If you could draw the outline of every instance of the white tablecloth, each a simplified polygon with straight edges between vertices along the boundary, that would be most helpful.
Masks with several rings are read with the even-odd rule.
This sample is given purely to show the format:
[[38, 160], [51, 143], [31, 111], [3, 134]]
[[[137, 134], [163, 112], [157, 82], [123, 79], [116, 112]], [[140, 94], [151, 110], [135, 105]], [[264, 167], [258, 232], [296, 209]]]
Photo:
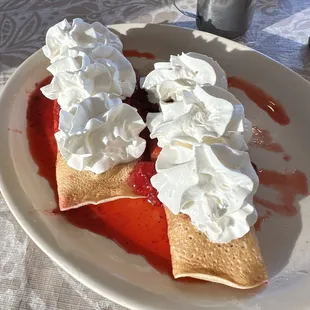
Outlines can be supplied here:
[[[106, 24], [135, 22], [158, 23], [173, 23], [186, 27], [194, 27], [195, 23], [182, 15], [172, 6], [170, 0], [13, 0], [0, 0], [0, 90], [17, 66], [44, 44], [44, 36], [47, 29], [52, 25], [65, 18], [71, 20], [75, 17], [80, 17], [89, 22], [100, 20]], [[53, 263], [27, 236], [13, 217], [0, 194], [0, 310], [7, 310], [17, 309], [24, 310], [41, 309], [56, 310], [74, 310], [107, 309], [111, 310], [126, 309], [93, 292], [75, 280]], [[310, 55], [307, 43], [310, 32], [310, 0], [258, 0], [257, 9], [253, 23], [246, 35], [238, 40], [275, 59], [299, 73], [306, 78], [310, 80]], [[195, 10], [196, 0], [179, 0], [178, 2], [184, 9]]]

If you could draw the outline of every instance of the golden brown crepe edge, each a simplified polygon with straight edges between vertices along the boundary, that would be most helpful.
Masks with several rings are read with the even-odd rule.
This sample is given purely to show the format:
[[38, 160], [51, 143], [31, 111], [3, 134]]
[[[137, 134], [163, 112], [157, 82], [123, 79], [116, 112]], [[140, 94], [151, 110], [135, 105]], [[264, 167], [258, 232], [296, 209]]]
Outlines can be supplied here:
[[256, 287], [266, 283], [268, 279], [266, 268], [253, 227], [245, 236], [228, 243], [222, 244], [210, 242], [205, 234], [198, 231], [192, 224], [186, 215], [173, 215], [168, 208], [165, 208], [168, 226], [168, 233], [172, 262], [173, 274], [175, 278], [189, 277], [207, 281], [214, 282], [240, 289], [248, 289]]
[[61, 211], [73, 209], [89, 204], [98, 204], [124, 198], [130, 198], [135, 199], [143, 197], [133, 192], [132, 188], [128, 183], [129, 177], [138, 161], [125, 164], [120, 164], [113, 167], [106, 172], [100, 174], [96, 174], [89, 171], [78, 171], [68, 166], [64, 158], [59, 153], [58, 155], [56, 165], [56, 174], [57, 188], [59, 200], [59, 207]]

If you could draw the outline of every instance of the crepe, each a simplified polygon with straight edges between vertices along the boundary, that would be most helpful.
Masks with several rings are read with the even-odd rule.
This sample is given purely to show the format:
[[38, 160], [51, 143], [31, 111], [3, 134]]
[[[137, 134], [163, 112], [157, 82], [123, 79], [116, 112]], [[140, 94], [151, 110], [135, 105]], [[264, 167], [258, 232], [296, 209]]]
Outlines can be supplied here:
[[[168, 229], [173, 274], [175, 278], [189, 277], [207, 281], [219, 283], [241, 289], [250, 289], [267, 282], [267, 273], [257, 240], [253, 229], [245, 236], [226, 244], [213, 243], [209, 241], [205, 234], [198, 231], [192, 224], [187, 215], [174, 215], [165, 207]], [[96, 174], [86, 171], [78, 171], [69, 167], [62, 156], [58, 155], [56, 166], [56, 175], [59, 199], [59, 209], [64, 211], [90, 204], [98, 204], [122, 198], [143, 198], [134, 193], [128, 182], [129, 175], [133, 170], [137, 162], [118, 165], [101, 174]]]
[[140, 198], [142, 197], [134, 193], [132, 189], [128, 184], [128, 179], [130, 174], [133, 170], [137, 162], [134, 162], [126, 164], [120, 164], [110, 169], [106, 173], [97, 174], [87, 171], [79, 171], [69, 167], [63, 157], [59, 153], [58, 155], [56, 165], [56, 173], [57, 187], [59, 199], [59, 207], [61, 211], [70, 210], [68, 209], [76, 208], [90, 204], [97, 204], [123, 198]]
[[189, 277], [207, 281], [214, 282], [240, 289], [250, 289], [261, 285], [267, 283], [267, 274], [266, 269], [256, 236], [253, 228], [244, 236], [229, 243], [213, 243], [209, 241], [206, 235], [198, 231], [192, 224], [188, 216], [180, 214], [175, 216], [167, 207], [165, 209], [168, 225], [168, 233], [172, 262], [173, 274], [175, 278]]

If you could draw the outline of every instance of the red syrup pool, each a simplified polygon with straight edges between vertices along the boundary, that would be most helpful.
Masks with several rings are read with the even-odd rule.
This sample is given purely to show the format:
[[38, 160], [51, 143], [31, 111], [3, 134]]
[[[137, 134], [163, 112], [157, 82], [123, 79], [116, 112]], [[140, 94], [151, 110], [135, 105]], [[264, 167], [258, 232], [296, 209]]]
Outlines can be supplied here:
[[[170, 250], [167, 232], [167, 223], [164, 209], [160, 203], [154, 203], [155, 198], [154, 188], [149, 186], [150, 185], [149, 178], [153, 175], [155, 171], [153, 162], [147, 162], [136, 166], [135, 175], [135, 187], [137, 191], [145, 194], [149, 187], [149, 199], [122, 199], [95, 206], [91, 205], [69, 211], [61, 212], [57, 209], [54, 213], [60, 214], [66, 218], [70, 223], [80, 228], [85, 229], [113, 240], [126, 250], [127, 252], [143, 256], [148, 262], [158, 270], [164, 273], [172, 274]], [[42, 95], [40, 88], [50, 82], [51, 78], [50, 76], [36, 85], [28, 100], [27, 119], [28, 124], [27, 132], [30, 150], [33, 158], [38, 167], [38, 171], [39, 175], [47, 179], [55, 194], [56, 201], [58, 200], [57, 195], [56, 172], [55, 168], [57, 152], [57, 146], [54, 138], [54, 134], [58, 129], [58, 121], [59, 107], [56, 101], [49, 100]], [[142, 93], [136, 94], [136, 98], [145, 98], [145, 93], [141, 90]], [[149, 185], [143, 187], [142, 180]], [[133, 98], [130, 105], [134, 105]], [[139, 88], [136, 92], [140, 92]], [[149, 201], [150, 199], [154, 204]]]

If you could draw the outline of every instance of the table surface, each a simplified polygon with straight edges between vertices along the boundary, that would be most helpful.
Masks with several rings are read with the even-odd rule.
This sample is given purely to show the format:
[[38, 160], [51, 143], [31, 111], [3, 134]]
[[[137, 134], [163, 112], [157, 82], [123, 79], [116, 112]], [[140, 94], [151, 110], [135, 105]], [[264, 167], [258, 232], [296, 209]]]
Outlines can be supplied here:
[[[37, 0], [0, 0], [0, 90], [13, 72], [24, 60], [44, 44], [44, 35], [49, 27], [65, 18], [71, 20], [75, 17], [80, 17], [89, 22], [100, 21], [106, 24], [139, 22], [148, 23], [172, 23], [184, 27], [195, 27], [194, 22], [188, 18], [181, 15], [171, 4], [170, 0]], [[72, 309], [76, 310], [101, 309], [117, 310], [126, 309], [96, 294], [74, 279], [52, 262], [27, 236], [13, 217], [0, 193], [0, 310], [17, 309], [29, 310], [36, 309], [63, 310]], [[257, 8], [253, 22], [248, 32], [242, 37], [237, 40], [265, 54], [296, 71], [310, 81], [310, 54], [307, 42], [310, 35], [310, 0], [257, 0]], [[178, 0], [179, 5], [186, 9], [195, 11], [196, 0]]]

